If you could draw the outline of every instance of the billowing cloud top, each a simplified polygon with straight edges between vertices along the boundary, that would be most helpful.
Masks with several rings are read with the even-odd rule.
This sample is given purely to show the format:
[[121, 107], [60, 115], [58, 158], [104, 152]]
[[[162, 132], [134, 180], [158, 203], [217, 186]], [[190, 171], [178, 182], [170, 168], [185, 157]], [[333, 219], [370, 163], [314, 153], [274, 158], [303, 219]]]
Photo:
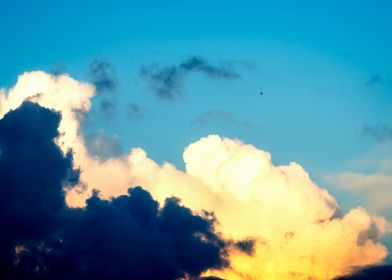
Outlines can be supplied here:
[[228, 279], [320, 279], [331, 279], [339, 275], [350, 273], [354, 267], [367, 266], [381, 262], [388, 254], [380, 239], [389, 229], [389, 224], [381, 217], [371, 216], [363, 208], [356, 208], [341, 214], [336, 200], [325, 190], [316, 185], [305, 170], [297, 163], [279, 166], [274, 165], [269, 153], [240, 141], [212, 135], [190, 144], [184, 151], [185, 171], [179, 170], [169, 163], [158, 164], [148, 157], [144, 150], [137, 148], [120, 157], [110, 158], [103, 162], [89, 155], [83, 138], [79, 130], [80, 114], [90, 109], [90, 98], [95, 94], [92, 86], [78, 82], [67, 76], [54, 77], [42, 72], [31, 72], [21, 76], [14, 88], [0, 94], [0, 116], [17, 107], [26, 99], [61, 112], [62, 117], [56, 142], [65, 154], [70, 147], [74, 153], [74, 168], [80, 168], [80, 180], [88, 189], [84, 192], [74, 188], [68, 191], [66, 200], [69, 206], [85, 206], [85, 199], [91, 196], [92, 187], [98, 188], [102, 199], [95, 196], [87, 202], [87, 210], [93, 201], [98, 200], [109, 208], [117, 206], [117, 198], [105, 203], [104, 198], [116, 197], [126, 194], [129, 186], [142, 185], [163, 205], [167, 197], [175, 196], [181, 198], [182, 202], [193, 210], [200, 213], [204, 210], [214, 213], [218, 223], [218, 230], [229, 240], [252, 240], [252, 250], [245, 251], [239, 246], [227, 246], [230, 266], [211, 267], [205, 274]]

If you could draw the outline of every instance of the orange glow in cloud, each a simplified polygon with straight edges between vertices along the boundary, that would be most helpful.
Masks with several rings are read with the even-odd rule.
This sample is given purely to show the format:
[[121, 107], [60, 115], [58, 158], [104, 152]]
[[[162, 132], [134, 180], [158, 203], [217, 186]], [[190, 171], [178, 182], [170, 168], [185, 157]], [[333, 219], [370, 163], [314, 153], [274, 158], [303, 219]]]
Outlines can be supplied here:
[[102, 162], [88, 154], [83, 137], [80, 132], [80, 121], [76, 112], [86, 112], [90, 110], [90, 100], [94, 95], [94, 88], [90, 85], [76, 81], [66, 75], [55, 77], [42, 72], [31, 72], [20, 76], [15, 87], [6, 92], [0, 92], [0, 117], [11, 109], [18, 107], [23, 100], [29, 99], [49, 108], [61, 111], [63, 116], [59, 130], [62, 133], [58, 140], [58, 145], [65, 151], [70, 148], [74, 150], [75, 165], [81, 169], [81, 180], [87, 187], [87, 191], [81, 193], [75, 190], [68, 193], [67, 204], [74, 206], [83, 206], [84, 200], [90, 193], [93, 188], [99, 189], [103, 197], [117, 196], [125, 193], [130, 186], [140, 185], [148, 190], [162, 203], [166, 197], [176, 196], [195, 211], [205, 210], [214, 212], [219, 222], [219, 229], [226, 238], [237, 240], [250, 238], [255, 240], [255, 249], [253, 255], [248, 255], [233, 247], [229, 253], [231, 266], [223, 271], [209, 271], [205, 274], [231, 279], [329, 279], [348, 272], [354, 267], [370, 265], [381, 262], [387, 255], [387, 249], [380, 242], [380, 238], [390, 230], [390, 225], [384, 218], [369, 215], [363, 208], [356, 208], [343, 215], [340, 214], [337, 202], [328, 192], [315, 184], [304, 169], [297, 163], [279, 166], [273, 164], [269, 153], [236, 140], [211, 135], [189, 145], [185, 150], [183, 156], [186, 168], [182, 171], [167, 163], [160, 165], [148, 157], [146, 152], [139, 148], [132, 149], [128, 154]]

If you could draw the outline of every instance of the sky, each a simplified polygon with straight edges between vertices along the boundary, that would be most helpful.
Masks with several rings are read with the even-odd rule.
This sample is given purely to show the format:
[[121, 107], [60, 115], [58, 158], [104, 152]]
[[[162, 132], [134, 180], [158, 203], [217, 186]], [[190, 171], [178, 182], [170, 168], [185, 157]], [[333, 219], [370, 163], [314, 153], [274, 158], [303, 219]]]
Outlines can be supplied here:
[[[70, 243], [92, 242], [82, 229], [84, 219], [97, 231], [105, 226], [103, 221], [93, 215], [113, 215], [113, 224], [105, 227], [120, 228], [134, 238], [130, 243], [110, 232], [101, 238], [127, 244], [131, 252], [146, 229], [143, 219], [148, 219], [157, 233], [145, 239], [143, 246], [150, 247], [158, 236], [173, 231], [175, 246], [169, 240], [161, 249], [183, 257], [169, 264], [161, 260], [172, 258], [157, 250], [141, 256], [136, 267], [145, 267], [144, 259], [155, 259], [151, 267], [174, 268], [158, 270], [161, 276], [147, 276], [141, 268], [133, 277], [160, 277], [164, 279], [185, 279], [190, 276], [213, 276], [225, 279], [300, 279], [327, 279], [353, 273], [352, 278], [385, 270], [391, 275], [392, 221], [392, 33], [392, 1], [369, 1], [146, 1], [135, 3], [128, 1], [0, 1], [0, 154], [0, 185], [4, 199], [0, 199], [0, 222], [16, 227], [4, 235], [0, 258], [10, 263], [10, 247], [21, 253], [13, 253], [23, 266], [9, 265], [4, 271], [10, 275], [27, 277], [31, 260], [44, 258], [33, 243], [44, 240], [49, 248], [63, 252], [61, 264], [73, 258], [71, 245], [63, 247], [49, 239], [56, 232], [63, 232]], [[19, 211], [8, 202], [29, 192], [28, 185], [41, 184], [35, 202], [54, 198], [61, 206], [61, 213], [41, 217], [31, 229], [18, 227], [10, 214]], [[26, 156], [25, 162], [34, 165], [36, 155], [45, 168], [50, 161], [59, 161], [53, 168], [53, 178], [44, 183], [37, 179], [44, 170], [13, 164], [13, 157], [20, 160]], [[123, 264], [124, 258], [136, 263], [135, 255], [123, 249], [111, 264], [111, 274], [102, 277], [130, 277]], [[178, 236], [170, 217], [165, 220], [164, 211], [181, 212], [186, 234]], [[198, 247], [210, 260], [189, 265], [190, 256], [184, 256], [187, 246]], [[153, 212], [131, 208], [131, 222], [125, 219], [123, 204], [139, 202]], [[100, 277], [99, 265], [88, 266], [83, 279]], [[13, 168], [18, 169], [35, 183], [18, 182]], [[53, 224], [53, 232], [38, 230], [47, 219]], [[35, 215], [51, 212], [52, 206], [44, 204]], [[73, 213], [75, 205], [92, 213]], [[58, 268], [40, 276], [52, 279]], [[68, 217], [67, 225], [61, 224], [57, 215]], [[43, 125], [45, 119], [54, 119], [50, 128]], [[21, 186], [20, 191], [12, 192], [7, 186]], [[216, 221], [206, 214], [203, 210], [215, 213]], [[343, 256], [331, 262], [333, 252]], [[111, 251], [98, 260], [105, 263]], [[239, 211], [248, 218], [242, 220], [237, 216]], [[48, 264], [53, 264], [52, 256], [46, 256]], [[36, 141], [42, 141], [42, 146], [34, 148]], [[65, 180], [71, 171], [74, 180]], [[300, 216], [304, 222], [294, 224]]]

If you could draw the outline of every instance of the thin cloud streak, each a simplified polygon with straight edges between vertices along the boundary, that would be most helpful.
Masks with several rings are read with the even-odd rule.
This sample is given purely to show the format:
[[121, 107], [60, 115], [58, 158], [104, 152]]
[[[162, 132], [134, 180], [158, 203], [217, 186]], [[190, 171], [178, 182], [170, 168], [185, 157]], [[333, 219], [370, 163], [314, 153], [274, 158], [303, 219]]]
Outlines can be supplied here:
[[184, 81], [187, 75], [194, 73], [200, 73], [210, 79], [217, 79], [228, 80], [239, 79], [240, 75], [235, 71], [234, 71], [230, 65], [221, 63], [218, 65], [213, 65], [204, 58], [196, 56], [190, 56], [183, 61], [176, 65], [162, 65], [155, 63], [148, 65], [143, 65], [139, 71], [139, 76], [147, 80], [150, 84], [150, 88], [154, 93], [157, 98], [165, 100], [175, 100], [183, 95], [184, 87]]

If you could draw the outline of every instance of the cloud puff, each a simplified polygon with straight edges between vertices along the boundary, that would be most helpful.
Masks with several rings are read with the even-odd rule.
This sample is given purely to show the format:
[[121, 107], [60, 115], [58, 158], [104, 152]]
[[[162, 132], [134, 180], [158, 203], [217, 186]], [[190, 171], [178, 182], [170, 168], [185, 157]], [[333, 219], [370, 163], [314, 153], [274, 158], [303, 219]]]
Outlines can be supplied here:
[[197, 276], [208, 268], [218, 268], [226, 265], [225, 254], [226, 243], [214, 231], [214, 219], [207, 213], [203, 216], [194, 214], [191, 210], [181, 205], [178, 198], [167, 198], [162, 208], [151, 196], [148, 192], [139, 187], [129, 189], [127, 194], [108, 200], [102, 200], [96, 191], [86, 202], [86, 208], [71, 209], [65, 206], [64, 187], [78, 183], [78, 171], [72, 168], [72, 157], [68, 153], [65, 157], [54, 141], [58, 134], [60, 115], [31, 103], [23, 103], [21, 107], [8, 113], [0, 121], [0, 168], [1, 172], [0, 197], [0, 224], [5, 225], [0, 232], [0, 279], [176, 279], [189, 276]]
[[105, 91], [112, 91], [116, 89], [117, 83], [116, 73], [114, 67], [109, 61], [100, 59], [95, 59], [90, 63], [89, 72], [92, 82], [96, 88], [98, 92]]
[[183, 94], [184, 82], [185, 76], [191, 73], [200, 73], [211, 79], [225, 79], [227, 80], [236, 79], [240, 77], [228, 64], [213, 65], [204, 58], [195, 56], [191, 56], [186, 59], [177, 65], [167, 65], [151, 64], [142, 66], [139, 72], [139, 76], [148, 80], [153, 91], [158, 98], [169, 100], [174, 100]]
[[[85, 111], [89, 109], [89, 100], [93, 94], [90, 86], [79, 83], [66, 76], [54, 77], [41, 72], [33, 72], [21, 76], [14, 88], [7, 92], [0, 93], [0, 110], [3, 115], [16, 104], [20, 104], [21, 97], [33, 99], [40, 104], [61, 111], [63, 116], [59, 128], [60, 133], [55, 142], [66, 152], [68, 146], [74, 149], [74, 166], [80, 168], [80, 179], [87, 187], [87, 192], [81, 193], [72, 189], [67, 192], [67, 204], [85, 206], [85, 199], [94, 187], [99, 187], [100, 195], [105, 198], [127, 194], [127, 186], [143, 185], [163, 206], [167, 197], [175, 196], [181, 198], [182, 202], [194, 211], [206, 210], [214, 213], [219, 222], [218, 228], [227, 239], [242, 240], [254, 240], [252, 254], [246, 254], [239, 246], [231, 246], [229, 250], [230, 268], [210, 270], [209, 275], [229, 279], [307, 279], [311, 276], [315, 279], [328, 279], [350, 272], [351, 268], [371, 265], [381, 262], [387, 254], [387, 250], [380, 242], [380, 237], [388, 231], [388, 224], [383, 218], [369, 215], [363, 208], [352, 209], [344, 214], [340, 212], [337, 202], [326, 190], [321, 188], [314, 183], [307, 172], [297, 162], [279, 166], [274, 165], [269, 153], [236, 140], [221, 137], [214, 135], [203, 138], [188, 146], [184, 151], [185, 171], [179, 170], [169, 163], [158, 164], [148, 157], [144, 150], [136, 148], [118, 158], [111, 158], [104, 162], [89, 156], [81, 133], [76, 111]], [[21, 89], [35, 89], [24, 95]], [[57, 92], [62, 92], [61, 99]]]

